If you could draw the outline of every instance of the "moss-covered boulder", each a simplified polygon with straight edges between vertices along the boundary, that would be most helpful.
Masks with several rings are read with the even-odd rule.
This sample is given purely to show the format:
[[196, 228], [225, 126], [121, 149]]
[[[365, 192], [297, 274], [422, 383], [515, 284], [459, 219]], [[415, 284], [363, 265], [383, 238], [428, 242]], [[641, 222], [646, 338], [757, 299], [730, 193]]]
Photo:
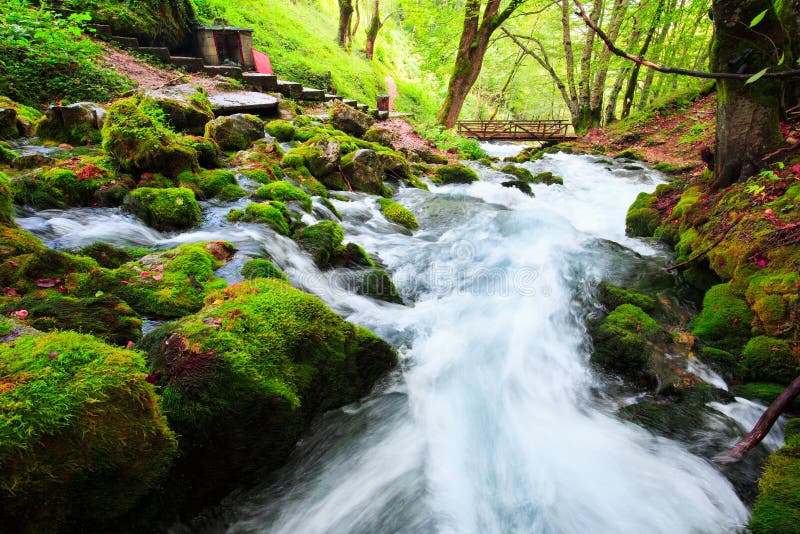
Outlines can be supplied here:
[[384, 170], [383, 165], [378, 154], [374, 150], [368, 149], [359, 149], [342, 157], [341, 162], [341, 169], [352, 189], [369, 193], [380, 195], [382, 191]]
[[375, 263], [370, 257], [368, 253], [359, 245], [351, 242], [346, 244], [335, 253], [334, 264], [337, 267], [343, 267], [353, 269], [360, 269], [366, 267], [375, 267]]
[[148, 94], [155, 102], [165, 115], [168, 123], [173, 130], [199, 136], [204, 134], [206, 124], [215, 119], [207, 94], [203, 88], [184, 84], [183, 85], [171, 86], [151, 91]]
[[4, 96], [0, 96], [0, 140], [7, 140], [14, 139], [19, 137], [32, 135], [34, 131], [34, 123], [43, 116], [38, 110], [13, 101]]
[[87, 272], [100, 267], [93, 259], [48, 249], [35, 237], [21, 229], [6, 226], [0, 228], [0, 254], [5, 261], [0, 265], [0, 287], [7, 288], [18, 294], [24, 294], [42, 287], [52, 288], [62, 284], [71, 272]]
[[509, 164], [504, 166], [499, 170], [504, 173], [513, 176], [518, 180], [525, 182], [530, 183], [534, 182], [534, 177], [531, 172], [527, 169], [516, 165]]
[[269, 260], [257, 258], [250, 260], [243, 265], [241, 273], [244, 278], [249, 280], [257, 278], [268, 278], [278, 280], [289, 283], [288, 277]]
[[128, 194], [123, 201], [123, 209], [137, 215], [150, 226], [160, 230], [177, 230], [191, 228], [199, 223], [201, 214], [199, 205], [192, 190], [182, 187], [161, 189], [149, 188], [138, 188]]
[[231, 171], [219, 169], [213, 170], [203, 170], [198, 173], [194, 173], [187, 171], [179, 175], [176, 179], [181, 187], [192, 189], [197, 197], [202, 200], [213, 198], [219, 198], [225, 200], [232, 200], [243, 197], [246, 194], [238, 184], [235, 173]]
[[122, 248], [117, 247], [101, 242], [97, 242], [80, 249], [76, 254], [90, 257], [96, 261], [101, 267], [115, 269], [128, 262], [132, 261], [134, 258], [130, 251]]
[[4, 141], [0, 141], [0, 164], [5, 164], [10, 165], [15, 160], [20, 157], [19, 153], [11, 149], [10, 145]]
[[800, 293], [800, 273], [791, 271], [766, 269], [758, 271], [748, 278], [745, 298], [755, 315], [759, 326], [769, 335], [778, 335], [782, 332], [790, 330], [792, 321], [791, 311], [797, 304]]
[[656, 344], [667, 342], [668, 338], [663, 328], [642, 309], [632, 304], [622, 304], [615, 309], [597, 326], [591, 329], [594, 342], [594, 351], [592, 357], [592, 362], [604, 369], [621, 375], [638, 383], [649, 385], [654, 382], [655, 375], [651, 363], [653, 348]]
[[116, 295], [142, 315], [168, 318], [185, 316], [200, 309], [207, 294], [226, 286], [225, 281], [215, 275], [215, 270], [223, 266], [235, 254], [235, 249], [230, 243], [215, 241], [182, 245], [172, 250], [149, 254], [113, 270], [99, 268], [79, 270], [66, 276], [64, 286], [68, 295], [85, 298], [96, 296], [99, 292]]
[[551, 172], [543, 172], [532, 176], [531, 183], [537, 184], [552, 185], [563, 185], [563, 178], [555, 175]]
[[787, 385], [800, 374], [800, 347], [793, 348], [788, 340], [772, 338], [765, 336], [759, 336], [749, 340], [742, 351], [743, 359], [740, 364], [740, 373], [745, 380], [757, 382], [767, 382]]
[[62, 165], [45, 171], [24, 176], [14, 182], [12, 188], [15, 202], [22, 205], [26, 205], [40, 209], [62, 209], [69, 206], [87, 206], [97, 204], [99, 191], [117, 184], [112, 173], [98, 167], [96, 172], [88, 166], [73, 170]]
[[412, 150], [411, 154], [426, 164], [433, 165], [449, 165], [449, 160], [445, 155], [435, 152], [429, 148], [423, 147], [419, 147]]
[[651, 194], [642, 192], [638, 195], [633, 204], [629, 207], [626, 217], [626, 231], [627, 235], [635, 237], [652, 237], [659, 226], [662, 218], [659, 212], [653, 208], [657, 198]]
[[198, 168], [198, 153], [185, 138], [180, 137], [167, 127], [165, 114], [152, 99], [141, 95], [118, 101], [110, 107], [102, 132], [104, 150], [115, 158], [123, 169], [138, 174], [145, 172], [162, 173], [173, 178], [185, 170], [192, 170]]
[[234, 151], [247, 149], [256, 141], [264, 137], [264, 122], [259, 117], [249, 114], [234, 114], [234, 115], [218, 117], [206, 125], [205, 137], [214, 139], [222, 150]]
[[295, 128], [290, 122], [283, 120], [275, 120], [266, 124], [266, 132], [280, 142], [288, 142], [294, 140]]
[[527, 195], [532, 197], [535, 196], [533, 192], [531, 187], [528, 182], [521, 180], [510, 180], [501, 183], [502, 186], [508, 188], [515, 188]]
[[657, 308], [658, 303], [656, 299], [632, 289], [626, 289], [603, 281], [599, 286], [598, 296], [600, 303], [604, 305], [607, 309], [612, 310], [623, 304], [631, 304], [640, 308], [647, 313], [653, 313]]
[[454, 164], [456, 165], [446, 165], [439, 167], [435, 170], [435, 181], [442, 184], [467, 184], [479, 180], [478, 176], [476, 172], [470, 168], [463, 165]]
[[257, 473], [276, 468], [283, 463], [300, 435], [316, 415], [351, 402], [368, 393], [374, 382], [396, 364], [396, 355], [392, 348], [367, 330], [348, 323], [327, 308], [323, 302], [278, 280], [257, 279], [232, 286], [208, 296], [206, 306], [197, 314], [157, 329], [141, 342], [163, 392], [163, 407], [171, 426], [180, 436], [182, 454], [178, 467], [195, 502], [222, 497], [233, 485], [254, 479]]
[[302, 190], [285, 181], [276, 181], [262, 186], [256, 191], [255, 196], [260, 199], [265, 200], [276, 200], [284, 203], [297, 202], [306, 212], [310, 212], [312, 207], [312, 201], [310, 196]]
[[737, 294], [732, 284], [718, 284], [709, 289], [704, 297], [702, 310], [699, 316], [693, 321], [693, 333], [701, 338], [706, 344], [731, 352], [738, 353], [750, 337], [751, 333], [751, 324], [754, 317], [746, 301]]
[[8, 177], [4, 173], [0, 172], [0, 224], [5, 225], [14, 225], [14, 215], [13, 196]]
[[403, 303], [402, 299], [397, 290], [396, 287], [388, 273], [381, 269], [372, 269], [362, 274], [359, 279], [357, 289], [358, 294], [366, 296], [387, 302], [399, 304]]
[[12, 532], [68, 532], [88, 528], [100, 530], [111, 520], [129, 511], [145, 493], [154, 487], [169, 468], [176, 453], [176, 441], [159, 409], [159, 400], [152, 385], [147, 383], [144, 360], [139, 353], [110, 346], [90, 336], [69, 332], [56, 332], [37, 336], [26, 335], [9, 344], [0, 344], [0, 374], [2, 381], [0, 432], [0, 515], [3, 519], [3, 529]]
[[366, 131], [363, 136], [363, 140], [382, 145], [388, 148], [393, 148], [393, 145], [396, 140], [396, 135], [390, 130], [386, 128], [378, 127], [373, 126]]
[[788, 534], [796, 532], [800, 521], [800, 461], [800, 422], [796, 419], [791, 419], [787, 424], [785, 430], [785, 446], [770, 456], [761, 478], [758, 482], [760, 493], [754, 505], [748, 527], [751, 534]]
[[46, 110], [44, 119], [39, 122], [36, 127], [36, 135], [43, 140], [54, 141], [76, 145], [97, 144], [102, 140], [101, 132], [106, 118], [106, 110], [99, 105], [89, 102], [81, 102], [65, 106], [53, 105]]
[[327, 267], [335, 256], [338, 250], [342, 248], [342, 243], [344, 236], [343, 231], [339, 225], [332, 221], [323, 221], [314, 225], [303, 228], [296, 233], [295, 238], [300, 247], [309, 253], [313, 258], [316, 264], [321, 268]]
[[419, 225], [417, 220], [413, 213], [398, 203], [390, 199], [380, 198], [378, 201], [382, 213], [388, 220], [412, 230], [417, 229]]
[[335, 128], [348, 134], [360, 137], [364, 135], [367, 131], [375, 122], [373, 118], [366, 114], [358, 110], [339, 101], [334, 101], [330, 111], [330, 122]]
[[284, 203], [279, 201], [266, 201], [268, 202], [252, 203], [248, 204], [244, 211], [235, 209], [228, 213], [227, 218], [233, 222], [242, 222], [261, 223], [268, 224], [272, 229], [281, 234], [286, 236], [290, 235], [293, 222], [291, 217]]

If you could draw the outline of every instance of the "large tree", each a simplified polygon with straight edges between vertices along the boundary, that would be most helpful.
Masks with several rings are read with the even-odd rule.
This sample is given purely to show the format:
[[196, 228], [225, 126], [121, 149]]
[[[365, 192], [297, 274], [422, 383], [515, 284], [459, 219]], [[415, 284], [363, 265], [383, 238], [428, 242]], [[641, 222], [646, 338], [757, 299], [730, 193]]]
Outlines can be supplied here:
[[437, 115], [437, 121], [447, 128], [452, 128], [456, 123], [468, 93], [479, 76], [492, 34], [527, 0], [509, 0], [501, 10], [502, 0], [466, 0], [464, 22], [454, 67], [449, 81], [447, 95]]
[[337, 38], [339, 45], [343, 48], [348, 49], [351, 43], [352, 31], [352, 18], [354, 11], [353, 0], [338, 0], [339, 12], [339, 20]]

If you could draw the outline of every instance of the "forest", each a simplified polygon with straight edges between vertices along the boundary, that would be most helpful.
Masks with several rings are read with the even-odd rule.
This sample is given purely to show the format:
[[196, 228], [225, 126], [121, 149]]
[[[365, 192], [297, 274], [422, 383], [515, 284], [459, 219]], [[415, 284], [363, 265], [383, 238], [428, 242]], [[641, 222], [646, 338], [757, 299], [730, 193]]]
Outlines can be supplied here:
[[795, 533], [800, 511], [800, 4], [781, 0], [0, 0], [0, 530], [13, 533], [146, 532], [246, 533], [408, 532]]

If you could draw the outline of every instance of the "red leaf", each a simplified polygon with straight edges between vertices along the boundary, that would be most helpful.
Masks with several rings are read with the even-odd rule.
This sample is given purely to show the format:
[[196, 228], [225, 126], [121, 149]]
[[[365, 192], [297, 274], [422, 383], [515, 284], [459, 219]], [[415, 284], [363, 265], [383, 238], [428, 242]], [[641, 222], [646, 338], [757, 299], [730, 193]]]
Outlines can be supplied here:
[[23, 309], [16, 311], [16, 317], [20, 319], [23, 319], [28, 316], [28, 311], [24, 309]]
[[51, 288], [56, 286], [63, 280], [59, 278], [46, 278], [44, 279], [40, 279], [36, 280], [35, 285], [40, 288]]
[[4, 293], [8, 296], [20, 296], [20, 294], [15, 288], [11, 288], [8, 287], [4, 288]]

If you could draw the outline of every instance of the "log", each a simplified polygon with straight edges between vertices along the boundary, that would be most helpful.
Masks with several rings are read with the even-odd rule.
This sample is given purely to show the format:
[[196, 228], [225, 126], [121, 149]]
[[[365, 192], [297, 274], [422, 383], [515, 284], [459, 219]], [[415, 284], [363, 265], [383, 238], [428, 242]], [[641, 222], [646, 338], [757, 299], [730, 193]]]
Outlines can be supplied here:
[[722, 463], [731, 463], [739, 460], [747, 452], [758, 445], [766, 436], [778, 418], [786, 408], [800, 393], [800, 377], [797, 377], [770, 405], [763, 414], [751, 431], [734, 445], [728, 452], [726, 457], [722, 457]]

